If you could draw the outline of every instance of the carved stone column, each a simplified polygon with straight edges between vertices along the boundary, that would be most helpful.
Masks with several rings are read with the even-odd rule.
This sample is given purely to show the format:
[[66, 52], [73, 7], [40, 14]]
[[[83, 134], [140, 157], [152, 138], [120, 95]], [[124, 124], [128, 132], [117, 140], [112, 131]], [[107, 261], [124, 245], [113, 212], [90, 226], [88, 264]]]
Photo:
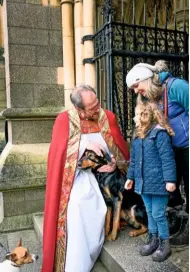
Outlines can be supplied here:
[[64, 75], [65, 103], [66, 108], [70, 108], [71, 107], [70, 96], [71, 91], [74, 87], [75, 83], [75, 78], [74, 57], [74, 33], [73, 28], [74, 30], [73, 23], [73, 0], [63, 0], [61, 1], [62, 9], [62, 21], [63, 41], [63, 54], [64, 72], [63, 77]]
[[186, 26], [186, 31], [188, 31], [189, 25], [189, 1], [181, 0], [174, 0], [174, 9], [176, 12], [176, 22], [178, 26], [179, 31], [184, 29], [184, 21]]
[[74, 13], [74, 19], [75, 37], [75, 62], [76, 80], [76, 84], [80, 84], [84, 83], [84, 73], [83, 54], [83, 48], [84, 46], [82, 42], [83, 32], [83, 1], [81, 0], [75, 0]]
[[4, 37], [3, 32], [4, 34], [3, 28], [3, 24], [4, 26], [3, 21], [3, 6], [0, 5], [0, 47], [4, 47]]
[[[0, 3], [0, 112], [4, 110], [6, 107], [6, 94], [5, 77], [5, 73], [4, 56], [4, 25], [3, 20], [4, 22], [4, 17], [3, 12], [4, 8]], [[2, 151], [5, 145], [5, 119], [1, 114], [0, 116], [0, 152]]]
[[[84, 42], [84, 59], [89, 59], [89, 63], [85, 63], [85, 69], [84, 67], [85, 73], [85, 84], [88, 84], [94, 88], [96, 87], [95, 72], [95, 65], [94, 63], [90, 63], [90, 59], [94, 57], [94, 46], [93, 41], [89, 39], [85, 39]], [[83, 0], [83, 31], [84, 29], [83, 35], [87, 37], [88, 34], [89, 36], [94, 34], [94, 29], [95, 21], [94, 23], [95, 15], [94, 17], [95, 11], [95, 0]]]

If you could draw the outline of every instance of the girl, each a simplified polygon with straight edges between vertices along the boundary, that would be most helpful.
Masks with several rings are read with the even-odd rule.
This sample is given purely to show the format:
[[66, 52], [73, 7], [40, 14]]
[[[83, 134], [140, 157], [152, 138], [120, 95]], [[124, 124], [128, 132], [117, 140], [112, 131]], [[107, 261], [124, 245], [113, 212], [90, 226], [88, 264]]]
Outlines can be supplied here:
[[171, 192], [175, 190], [176, 173], [176, 169], [174, 156], [169, 135], [173, 136], [174, 132], [164, 119], [162, 113], [157, 109], [157, 105], [149, 102], [140, 102], [135, 109], [135, 125], [134, 138], [132, 143], [131, 160], [127, 175], [127, 180], [125, 184], [125, 189], [131, 189], [134, 182], [135, 192], [141, 195], [145, 205], [148, 217], [148, 242], [140, 250], [140, 254], [143, 256], [147, 256], [153, 253], [152, 257], [154, 261], [165, 261], [171, 253], [169, 242], [169, 234], [168, 225], [166, 217], [166, 209], [168, 201], [168, 191]]

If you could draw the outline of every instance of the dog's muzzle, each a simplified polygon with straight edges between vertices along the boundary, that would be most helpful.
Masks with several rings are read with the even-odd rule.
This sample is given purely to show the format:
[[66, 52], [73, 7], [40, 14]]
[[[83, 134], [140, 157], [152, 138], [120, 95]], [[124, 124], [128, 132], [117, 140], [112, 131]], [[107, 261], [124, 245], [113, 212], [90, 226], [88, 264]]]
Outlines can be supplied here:
[[37, 255], [31, 254], [32, 256], [33, 263], [34, 262], [40, 257]]

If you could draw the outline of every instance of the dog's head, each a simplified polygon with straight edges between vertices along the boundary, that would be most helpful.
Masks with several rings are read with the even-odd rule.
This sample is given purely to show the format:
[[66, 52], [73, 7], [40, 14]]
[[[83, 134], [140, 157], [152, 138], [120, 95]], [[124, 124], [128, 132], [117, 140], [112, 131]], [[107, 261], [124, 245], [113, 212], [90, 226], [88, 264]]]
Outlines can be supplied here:
[[37, 260], [38, 258], [38, 256], [30, 253], [28, 249], [23, 247], [22, 246], [22, 240], [20, 239], [18, 243], [16, 248], [10, 253], [7, 254], [6, 259], [11, 261], [15, 264], [19, 266], [23, 266], [22, 265], [31, 263]]
[[86, 169], [90, 168], [92, 169], [96, 169], [104, 165], [108, 164], [111, 160], [110, 156], [107, 153], [103, 152], [103, 157], [97, 155], [94, 151], [88, 150], [86, 150], [84, 154], [78, 163], [78, 167], [82, 169]]

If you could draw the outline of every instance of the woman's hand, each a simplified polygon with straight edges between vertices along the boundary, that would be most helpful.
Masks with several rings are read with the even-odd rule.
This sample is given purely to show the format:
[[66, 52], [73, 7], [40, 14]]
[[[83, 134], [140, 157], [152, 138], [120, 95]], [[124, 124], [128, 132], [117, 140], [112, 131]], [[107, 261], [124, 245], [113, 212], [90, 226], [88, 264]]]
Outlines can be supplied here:
[[170, 192], [172, 192], [176, 190], [176, 185], [173, 183], [167, 182], [166, 185], [166, 190]]
[[128, 179], [125, 184], [124, 187], [127, 191], [128, 190], [132, 189], [133, 184], [133, 180]]

